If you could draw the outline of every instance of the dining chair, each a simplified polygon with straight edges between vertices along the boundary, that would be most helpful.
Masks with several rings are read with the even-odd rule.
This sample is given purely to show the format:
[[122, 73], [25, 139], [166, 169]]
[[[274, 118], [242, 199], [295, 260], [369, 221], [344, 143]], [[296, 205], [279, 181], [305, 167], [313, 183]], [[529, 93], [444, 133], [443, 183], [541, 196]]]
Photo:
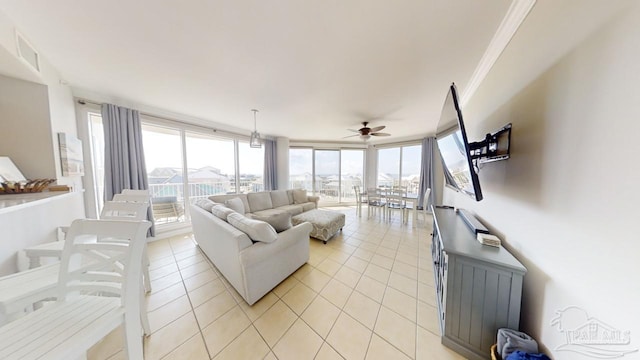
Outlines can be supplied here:
[[386, 207], [387, 205], [385, 192], [381, 189], [377, 188], [368, 188], [367, 191], [368, 219], [369, 217], [370, 219], [372, 210], [377, 211], [379, 210], [384, 218], [386, 215]]
[[396, 188], [391, 190], [387, 196], [387, 205], [388, 219], [391, 219], [391, 211], [397, 210], [401, 212], [401, 218], [403, 225], [406, 221], [406, 217], [407, 207], [405, 197], [407, 192], [400, 188]]
[[429, 207], [428, 209], [429, 197], [431, 192], [431, 188], [427, 188], [425, 191], [422, 203], [422, 210], [419, 212], [422, 214], [424, 221], [425, 225], [427, 225], [427, 217], [429, 214]]
[[360, 218], [362, 211], [362, 195], [360, 191], [360, 187], [358, 185], [354, 185], [353, 187], [356, 199], [356, 213]]
[[[0, 313], [9, 321], [19, 317], [26, 309], [32, 306], [39, 309], [41, 301], [55, 299], [54, 287], [59, 271], [59, 264], [50, 264], [43, 266], [34, 266], [29, 270], [5, 277], [0, 277], [0, 289], [3, 293], [0, 297]], [[119, 202], [109, 201], [104, 204], [101, 214], [101, 220], [122, 220], [141, 221], [146, 219], [148, 203]], [[32, 246], [24, 250], [32, 264], [40, 265], [40, 257], [53, 257], [62, 258], [66, 240]], [[145, 242], [143, 250], [143, 280], [146, 293], [151, 290], [149, 270], [149, 262], [147, 254], [146, 237], [142, 240]], [[143, 310], [141, 320], [146, 334], [151, 333], [146, 311], [146, 303], [142, 302]], [[98, 241], [109, 241], [110, 239], [99, 238]], [[66, 227], [65, 234], [70, 230]], [[144, 292], [140, 296], [144, 299]]]
[[[143, 359], [143, 347], [140, 322], [142, 281], [141, 276], [142, 257], [147, 231], [152, 223], [145, 221], [96, 220], [82, 219], [73, 222], [66, 237], [57, 285], [57, 301], [0, 327], [0, 359], [76, 359], [85, 357], [87, 350], [118, 327], [123, 325], [125, 340], [124, 351], [129, 359]], [[86, 241], [91, 238], [120, 239], [120, 242], [102, 241]]]

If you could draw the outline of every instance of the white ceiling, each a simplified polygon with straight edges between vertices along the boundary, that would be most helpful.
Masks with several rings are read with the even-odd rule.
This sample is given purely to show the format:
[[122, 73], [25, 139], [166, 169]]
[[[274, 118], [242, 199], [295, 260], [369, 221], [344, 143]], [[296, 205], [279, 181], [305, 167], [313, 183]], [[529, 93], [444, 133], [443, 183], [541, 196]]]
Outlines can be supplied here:
[[448, 85], [454, 81], [463, 90], [510, 5], [510, 0], [401, 0], [320, 1], [304, 0], [230, 0], [226, 1], [192, 0], [178, 2], [150, 0], [55, 0], [0, 0], [0, 8], [71, 86], [75, 94], [92, 93], [170, 112], [233, 126], [250, 132], [253, 127], [252, 107], [259, 109], [258, 129], [263, 135], [282, 136], [297, 140], [338, 141], [351, 134], [346, 128], [358, 129], [361, 121], [371, 121], [370, 126], [387, 125], [385, 131], [394, 135], [384, 141], [431, 134], [435, 131]]

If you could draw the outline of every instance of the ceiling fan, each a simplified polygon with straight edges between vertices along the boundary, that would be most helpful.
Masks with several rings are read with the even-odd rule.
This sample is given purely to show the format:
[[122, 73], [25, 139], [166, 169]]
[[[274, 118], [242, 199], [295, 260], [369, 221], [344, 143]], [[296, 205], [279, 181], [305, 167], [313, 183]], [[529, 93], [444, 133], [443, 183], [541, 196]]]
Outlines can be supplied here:
[[362, 140], [366, 141], [372, 136], [390, 136], [390, 133], [383, 133], [379, 131], [383, 130], [386, 126], [379, 126], [372, 128], [368, 128], [368, 122], [362, 122], [363, 127], [357, 130], [349, 129], [348, 130], [353, 132], [357, 132], [358, 134], [345, 137], [344, 138], [359, 136]]

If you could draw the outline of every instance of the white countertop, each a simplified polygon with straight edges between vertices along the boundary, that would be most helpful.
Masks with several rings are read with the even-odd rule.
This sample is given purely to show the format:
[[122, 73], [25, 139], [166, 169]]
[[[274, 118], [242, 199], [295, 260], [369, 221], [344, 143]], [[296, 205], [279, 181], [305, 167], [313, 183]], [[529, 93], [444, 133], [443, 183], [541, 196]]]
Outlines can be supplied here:
[[10, 194], [0, 195], [0, 214], [22, 209], [28, 207], [44, 203], [44, 202], [53, 201], [76, 194], [80, 194], [83, 192], [50, 192], [46, 191], [44, 192], [36, 193]]

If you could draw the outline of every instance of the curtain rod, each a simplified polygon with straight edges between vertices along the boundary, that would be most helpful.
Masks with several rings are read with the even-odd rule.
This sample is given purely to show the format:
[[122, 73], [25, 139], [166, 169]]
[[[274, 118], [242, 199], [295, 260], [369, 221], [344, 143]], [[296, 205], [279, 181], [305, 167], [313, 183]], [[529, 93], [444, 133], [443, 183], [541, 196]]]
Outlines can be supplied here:
[[[140, 111], [139, 110], [140, 115], [141, 115], [175, 123], [186, 124], [186, 125], [198, 128], [205, 130], [212, 131], [215, 133], [225, 134], [236, 137], [249, 138], [249, 136], [233, 132], [231, 132], [214, 128], [183, 121], [169, 118], [156, 115]], [[78, 99], [77, 102], [82, 105], [90, 104], [100, 106], [104, 105], [102, 103], [84, 99]]]

